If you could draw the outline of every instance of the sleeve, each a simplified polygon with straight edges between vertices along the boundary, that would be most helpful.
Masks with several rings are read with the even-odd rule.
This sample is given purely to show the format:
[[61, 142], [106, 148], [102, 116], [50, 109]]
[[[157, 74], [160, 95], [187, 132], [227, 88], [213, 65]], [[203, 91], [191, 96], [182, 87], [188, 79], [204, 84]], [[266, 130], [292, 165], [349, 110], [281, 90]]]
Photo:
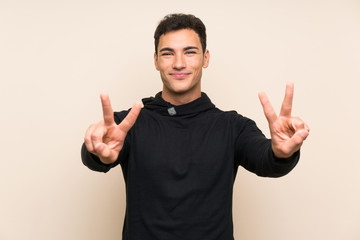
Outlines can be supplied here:
[[249, 171], [263, 177], [280, 177], [289, 173], [298, 163], [300, 155], [300, 150], [288, 158], [276, 158], [271, 147], [271, 139], [267, 139], [253, 120], [240, 116], [237, 117], [241, 118], [237, 120], [237, 135], [235, 143], [235, 159], [238, 165], [242, 166]]
[[86, 148], [85, 144], [83, 143], [81, 151], [81, 156], [83, 164], [93, 171], [104, 172], [104, 173], [108, 172], [111, 168], [117, 165], [117, 160], [115, 163], [111, 164], [105, 164], [101, 162], [99, 158], [95, 155], [89, 152]]
[[[114, 163], [110, 164], [104, 164], [97, 156], [93, 154], [88, 151], [85, 145], [85, 143], [83, 143], [81, 150], [81, 157], [83, 164], [93, 171], [103, 172], [105, 173], [109, 171], [112, 168], [118, 165], [118, 164], [122, 164], [127, 160], [129, 145], [128, 134], [125, 140], [124, 145], [119, 154], [118, 158]], [[121, 111], [123, 112], [118, 112], [114, 113], [114, 119], [116, 123], [117, 124], [118, 124], [124, 119], [128, 112], [129, 111]]]

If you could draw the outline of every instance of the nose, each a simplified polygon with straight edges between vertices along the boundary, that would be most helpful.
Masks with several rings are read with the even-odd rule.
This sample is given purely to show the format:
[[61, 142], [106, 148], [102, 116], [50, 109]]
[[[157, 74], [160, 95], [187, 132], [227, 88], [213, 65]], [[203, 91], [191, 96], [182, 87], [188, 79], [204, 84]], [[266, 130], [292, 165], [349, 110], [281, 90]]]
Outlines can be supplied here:
[[185, 60], [183, 55], [181, 54], [176, 54], [174, 59], [173, 68], [177, 70], [180, 70], [185, 68], [186, 66]]

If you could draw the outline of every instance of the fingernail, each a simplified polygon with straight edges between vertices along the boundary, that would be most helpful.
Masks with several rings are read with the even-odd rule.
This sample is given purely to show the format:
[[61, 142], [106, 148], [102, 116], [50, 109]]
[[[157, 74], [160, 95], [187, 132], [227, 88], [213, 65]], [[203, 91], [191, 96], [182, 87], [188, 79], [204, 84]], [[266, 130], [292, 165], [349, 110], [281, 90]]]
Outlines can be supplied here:
[[100, 143], [97, 147], [97, 150], [100, 151], [102, 150], [104, 146], [101, 144]]
[[302, 137], [306, 138], [309, 134], [308, 132], [303, 131], [300, 133]]

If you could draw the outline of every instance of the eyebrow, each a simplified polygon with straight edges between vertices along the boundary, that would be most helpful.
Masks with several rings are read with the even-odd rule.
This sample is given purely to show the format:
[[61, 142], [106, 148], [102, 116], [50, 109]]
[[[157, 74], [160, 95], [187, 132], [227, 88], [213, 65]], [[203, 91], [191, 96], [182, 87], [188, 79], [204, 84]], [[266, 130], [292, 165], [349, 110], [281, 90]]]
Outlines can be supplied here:
[[[189, 46], [184, 48], [183, 47], [183, 51], [188, 51], [186, 50], [194, 49], [199, 50], [199, 48], [195, 46]], [[165, 47], [166, 48], [162, 48], [159, 52], [169, 51], [174, 52], [174, 49], [173, 48]]]
[[184, 51], [188, 50], [193, 49], [199, 50], [199, 48], [194, 46], [189, 46], [183, 49]]

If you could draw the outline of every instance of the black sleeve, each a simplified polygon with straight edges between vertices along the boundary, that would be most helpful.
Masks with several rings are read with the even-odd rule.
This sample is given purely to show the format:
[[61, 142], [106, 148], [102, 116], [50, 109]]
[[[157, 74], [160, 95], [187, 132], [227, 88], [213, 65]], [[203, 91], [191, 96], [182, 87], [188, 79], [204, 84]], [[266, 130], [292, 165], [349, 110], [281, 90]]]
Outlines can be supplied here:
[[[118, 159], [113, 163], [111, 164], [105, 164], [96, 156], [88, 151], [85, 145], [85, 143], [83, 143], [81, 150], [81, 156], [83, 164], [92, 170], [105, 173], [120, 163], [121, 165], [125, 160], [126, 162], [128, 151], [128, 135], [125, 140], [124, 145], [121, 151], [120, 151]], [[118, 112], [114, 113], [114, 119], [116, 123], [117, 124], [118, 124], [124, 119], [128, 112], [129, 111], [121, 111], [123, 112]]]
[[285, 175], [291, 171], [295, 167], [299, 160], [300, 155], [299, 151], [295, 153], [289, 158], [276, 158], [271, 147], [271, 139], [267, 139], [257, 126], [255, 122], [247, 118], [240, 116], [237, 122], [238, 126], [237, 129], [238, 133], [235, 145], [236, 150], [235, 157], [237, 164], [242, 166], [249, 171], [263, 177], [280, 177]]
[[98, 157], [91, 153], [87, 150], [85, 144], [83, 143], [81, 150], [81, 156], [83, 164], [89, 168], [90, 169], [95, 171], [102, 172], [106, 173], [107, 172], [112, 168], [114, 164], [106, 164], [102, 163]]

